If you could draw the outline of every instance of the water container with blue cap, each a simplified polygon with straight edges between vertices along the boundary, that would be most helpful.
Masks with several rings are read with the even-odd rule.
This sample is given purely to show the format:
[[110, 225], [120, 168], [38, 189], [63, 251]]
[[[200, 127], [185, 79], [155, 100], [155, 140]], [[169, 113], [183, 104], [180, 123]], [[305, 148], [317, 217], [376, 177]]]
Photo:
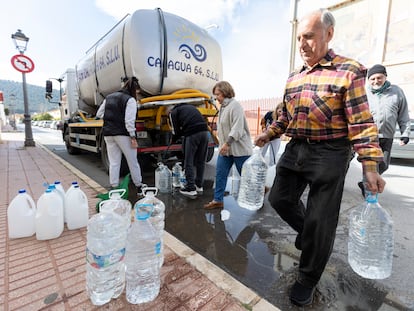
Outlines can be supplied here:
[[148, 302], [153, 300], [158, 296], [160, 289], [160, 272], [159, 259], [161, 248], [161, 244], [159, 236], [149, 220], [153, 209], [153, 204], [149, 203], [139, 203], [135, 204], [135, 220], [131, 225], [128, 234], [126, 246], [126, 255], [125, 259], [126, 267], [126, 298], [129, 303], [136, 304]]
[[390, 215], [387, 212], [378, 202], [378, 194], [374, 195], [368, 192], [365, 202], [350, 213], [348, 249], [348, 261], [353, 270], [362, 277], [370, 279], [383, 279], [389, 277], [392, 271], [392, 265], [394, 241], [393, 230], [393, 222]]

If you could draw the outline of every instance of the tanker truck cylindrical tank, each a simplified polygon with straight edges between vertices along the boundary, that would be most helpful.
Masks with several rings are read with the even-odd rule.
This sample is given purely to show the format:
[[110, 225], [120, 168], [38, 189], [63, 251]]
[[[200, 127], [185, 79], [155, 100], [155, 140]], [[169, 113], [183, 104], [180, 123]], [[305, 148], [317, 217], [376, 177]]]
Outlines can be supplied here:
[[105, 96], [119, 89], [123, 77], [137, 77], [142, 90], [152, 95], [167, 94], [183, 88], [194, 88], [210, 94], [214, 84], [222, 79], [222, 66], [221, 49], [215, 39], [210, 36], [206, 30], [181, 17], [157, 9], [155, 10], [139, 10], [127, 17], [91, 48], [87, 54], [78, 64], [76, 69], [80, 98], [89, 105], [98, 105], [102, 102], [97, 102], [98, 94]]

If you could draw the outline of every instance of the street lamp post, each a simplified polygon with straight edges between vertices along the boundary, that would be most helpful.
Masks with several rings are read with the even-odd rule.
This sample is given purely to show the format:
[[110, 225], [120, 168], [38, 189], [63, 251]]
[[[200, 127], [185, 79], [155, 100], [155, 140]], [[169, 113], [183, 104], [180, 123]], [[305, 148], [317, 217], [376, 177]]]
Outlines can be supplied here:
[[[26, 76], [25, 72], [22, 72], [23, 88], [24, 110], [25, 137], [24, 146], [35, 146], [35, 143], [33, 139], [31, 123], [31, 118], [29, 110], [28, 101], [26, 81]], [[20, 54], [23, 55], [26, 50], [29, 39], [28, 37], [24, 35], [19, 28], [16, 33], [11, 35], [15, 45]]]

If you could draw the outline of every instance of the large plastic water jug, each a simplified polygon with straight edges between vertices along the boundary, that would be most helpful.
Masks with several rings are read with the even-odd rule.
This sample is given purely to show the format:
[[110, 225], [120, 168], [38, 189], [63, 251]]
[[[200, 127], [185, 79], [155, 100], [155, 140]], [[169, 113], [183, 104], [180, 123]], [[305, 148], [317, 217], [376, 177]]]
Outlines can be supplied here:
[[240, 174], [239, 174], [235, 165], [233, 165], [231, 169], [231, 173], [229, 175], [227, 179], [226, 187], [225, 191], [229, 192], [229, 194], [236, 198], [238, 194], [240, 185]]
[[136, 218], [129, 229], [126, 246], [125, 262], [126, 268], [126, 297], [127, 301], [133, 304], [143, 303], [151, 301], [155, 299], [159, 293], [160, 289], [160, 272], [159, 259], [161, 243], [160, 244], [159, 236], [149, 220], [151, 211], [139, 208], [151, 204], [146, 203], [135, 206], [135, 212]]
[[9, 238], [17, 238], [28, 237], [34, 235], [36, 231], [35, 228], [35, 222], [36, 206], [34, 201], [31, 196], [27, 193], [25, 189], [20, 189], [17, 195], [13, 198], [8, 207], [7, 212], [8, 226]]
[[258, 210], [263, 206], [265, 190], [265, 184], [267, 171], [268, 167], [261, 153], [260, 148], [255, 148], [251, 157], [244, 162], [242, 168], [239, 191], [237, 201], [239, 206], [251, 210]]
[[171, 193], [172, 191], [172, 173], [167, 166], [160, 162], [158, 165], [157, 169], [155, 171], [155, 187], [159, 188], [160, 193]]
[[57, 189], [56, 184], [49, 184], [48, 187], [53, 193], [57, 194], [60, 199], [62, 203], [63, 211], [63, 220], [65, 223], [65, 194], [61, 192], [63, 191]]
[[132, 204], [127, 200], [122, 198], [127, 190], [124, 189], [116, 189], [109, 191], [109, 200], [104, 200], [99, 203], [99, 212], [115, 212], [123, 218], [126, 231], [128, 229], [131, 223], [131, 219], [132, 215], [131, 216]]
[[156, 197], [158, 190], [156, 187], [147, 187], [142, 189], [144, 197], [136, 202], [134, 207], [135, 213], [139, 209], [150, 214], [149, 220], [157, 233], [160, 240], [160, 244], [159, 265], [161, 267], [164, 261], [164, 247], [163, 238], [165, 223], [165, 204], [161, 200]]
[[86, 227], [89, 219], [89, 209], [88, 200], [86, 195], [79, 187], [79, 185], [75, 185], [72, 191], [69, 192], [67, 196], [64, 197], [66, 202], [65, 206], [66, 212], [65, 211], [67, 227], [70, 230], [78, 229], [79, 228]]
[[393, 222], [390, 216], [381, 206], [378, 202], [378, 195], [374, 195], [368, 193], [365, 203], [351, 212], [349, 226], [348, 255], [348, 260], [350, 265], [354, 271], [364, 278], [375, 279], [383, 279], [389, 277], [392, 271], [392, 265], [394, 241], [393, 230]]
[[37, 202], [37, 206], [35, 219], [36, 229], [36, 238], [39, 240], [44, 240], [53, 239], [59, 237], [63, 231], [64, 227], [63, 205], [62, 200], [58, 193], [48, 188], [39, 198]]
[[177, 188], [181, 187], [180, 180], [182, 173], [183, 172], [182, 167], [180, 162], [176, 162], [173, 167], [172, 170], [172, 179], [173, 187], [175, 188]]
[[94, 215], [89, 219], [87, 229], [86, 267], [86, 291], [91, 301], [95, 305], [102, 305], [108, 302], [113, 298], [119, 297], [123, 292], [125, 285], [125, 247], [127, 232], [125, 229], [122, 217], [116, 213], [110, 212], [102, 212]]
[[66, 213], [65, 215], [66, 210], [65, 205], [66, 204], [65, 199], [65, 193], [66, 193], [60, 181], [56, 181], [54, 182], [55, 188], [57, 192], [61, 197], [63, 201], [64, 219], [65, 224], [67, 222]]

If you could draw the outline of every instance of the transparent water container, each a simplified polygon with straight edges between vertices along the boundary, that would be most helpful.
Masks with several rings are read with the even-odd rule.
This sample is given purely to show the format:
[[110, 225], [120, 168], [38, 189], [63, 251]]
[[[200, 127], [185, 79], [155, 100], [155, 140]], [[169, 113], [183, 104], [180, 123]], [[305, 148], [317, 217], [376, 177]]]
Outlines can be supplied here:
[[245, 161], [243, 165], [242, 170], [240, 181], [239, 191], [237, 201], [239, 206], [251, 210], [256, 210], [260, 209], [263, 205], [265, 192], [265, 188], [266, 176], [268, 167], [261, 153], [261, 148], [255, 148], [251, 157]]
[[349, 264], [356, 273], [365, 278], [372, 279], [383, 279], [389, 277], [392, 271], [393, 249], [394, 245], [393, 226], [393, 222], [386, 210], [382, 208], [378, 201], [378, 195], [373, 195], [368, 193], [365, 203], [351, 212], [349, 222], [348, 259]]

